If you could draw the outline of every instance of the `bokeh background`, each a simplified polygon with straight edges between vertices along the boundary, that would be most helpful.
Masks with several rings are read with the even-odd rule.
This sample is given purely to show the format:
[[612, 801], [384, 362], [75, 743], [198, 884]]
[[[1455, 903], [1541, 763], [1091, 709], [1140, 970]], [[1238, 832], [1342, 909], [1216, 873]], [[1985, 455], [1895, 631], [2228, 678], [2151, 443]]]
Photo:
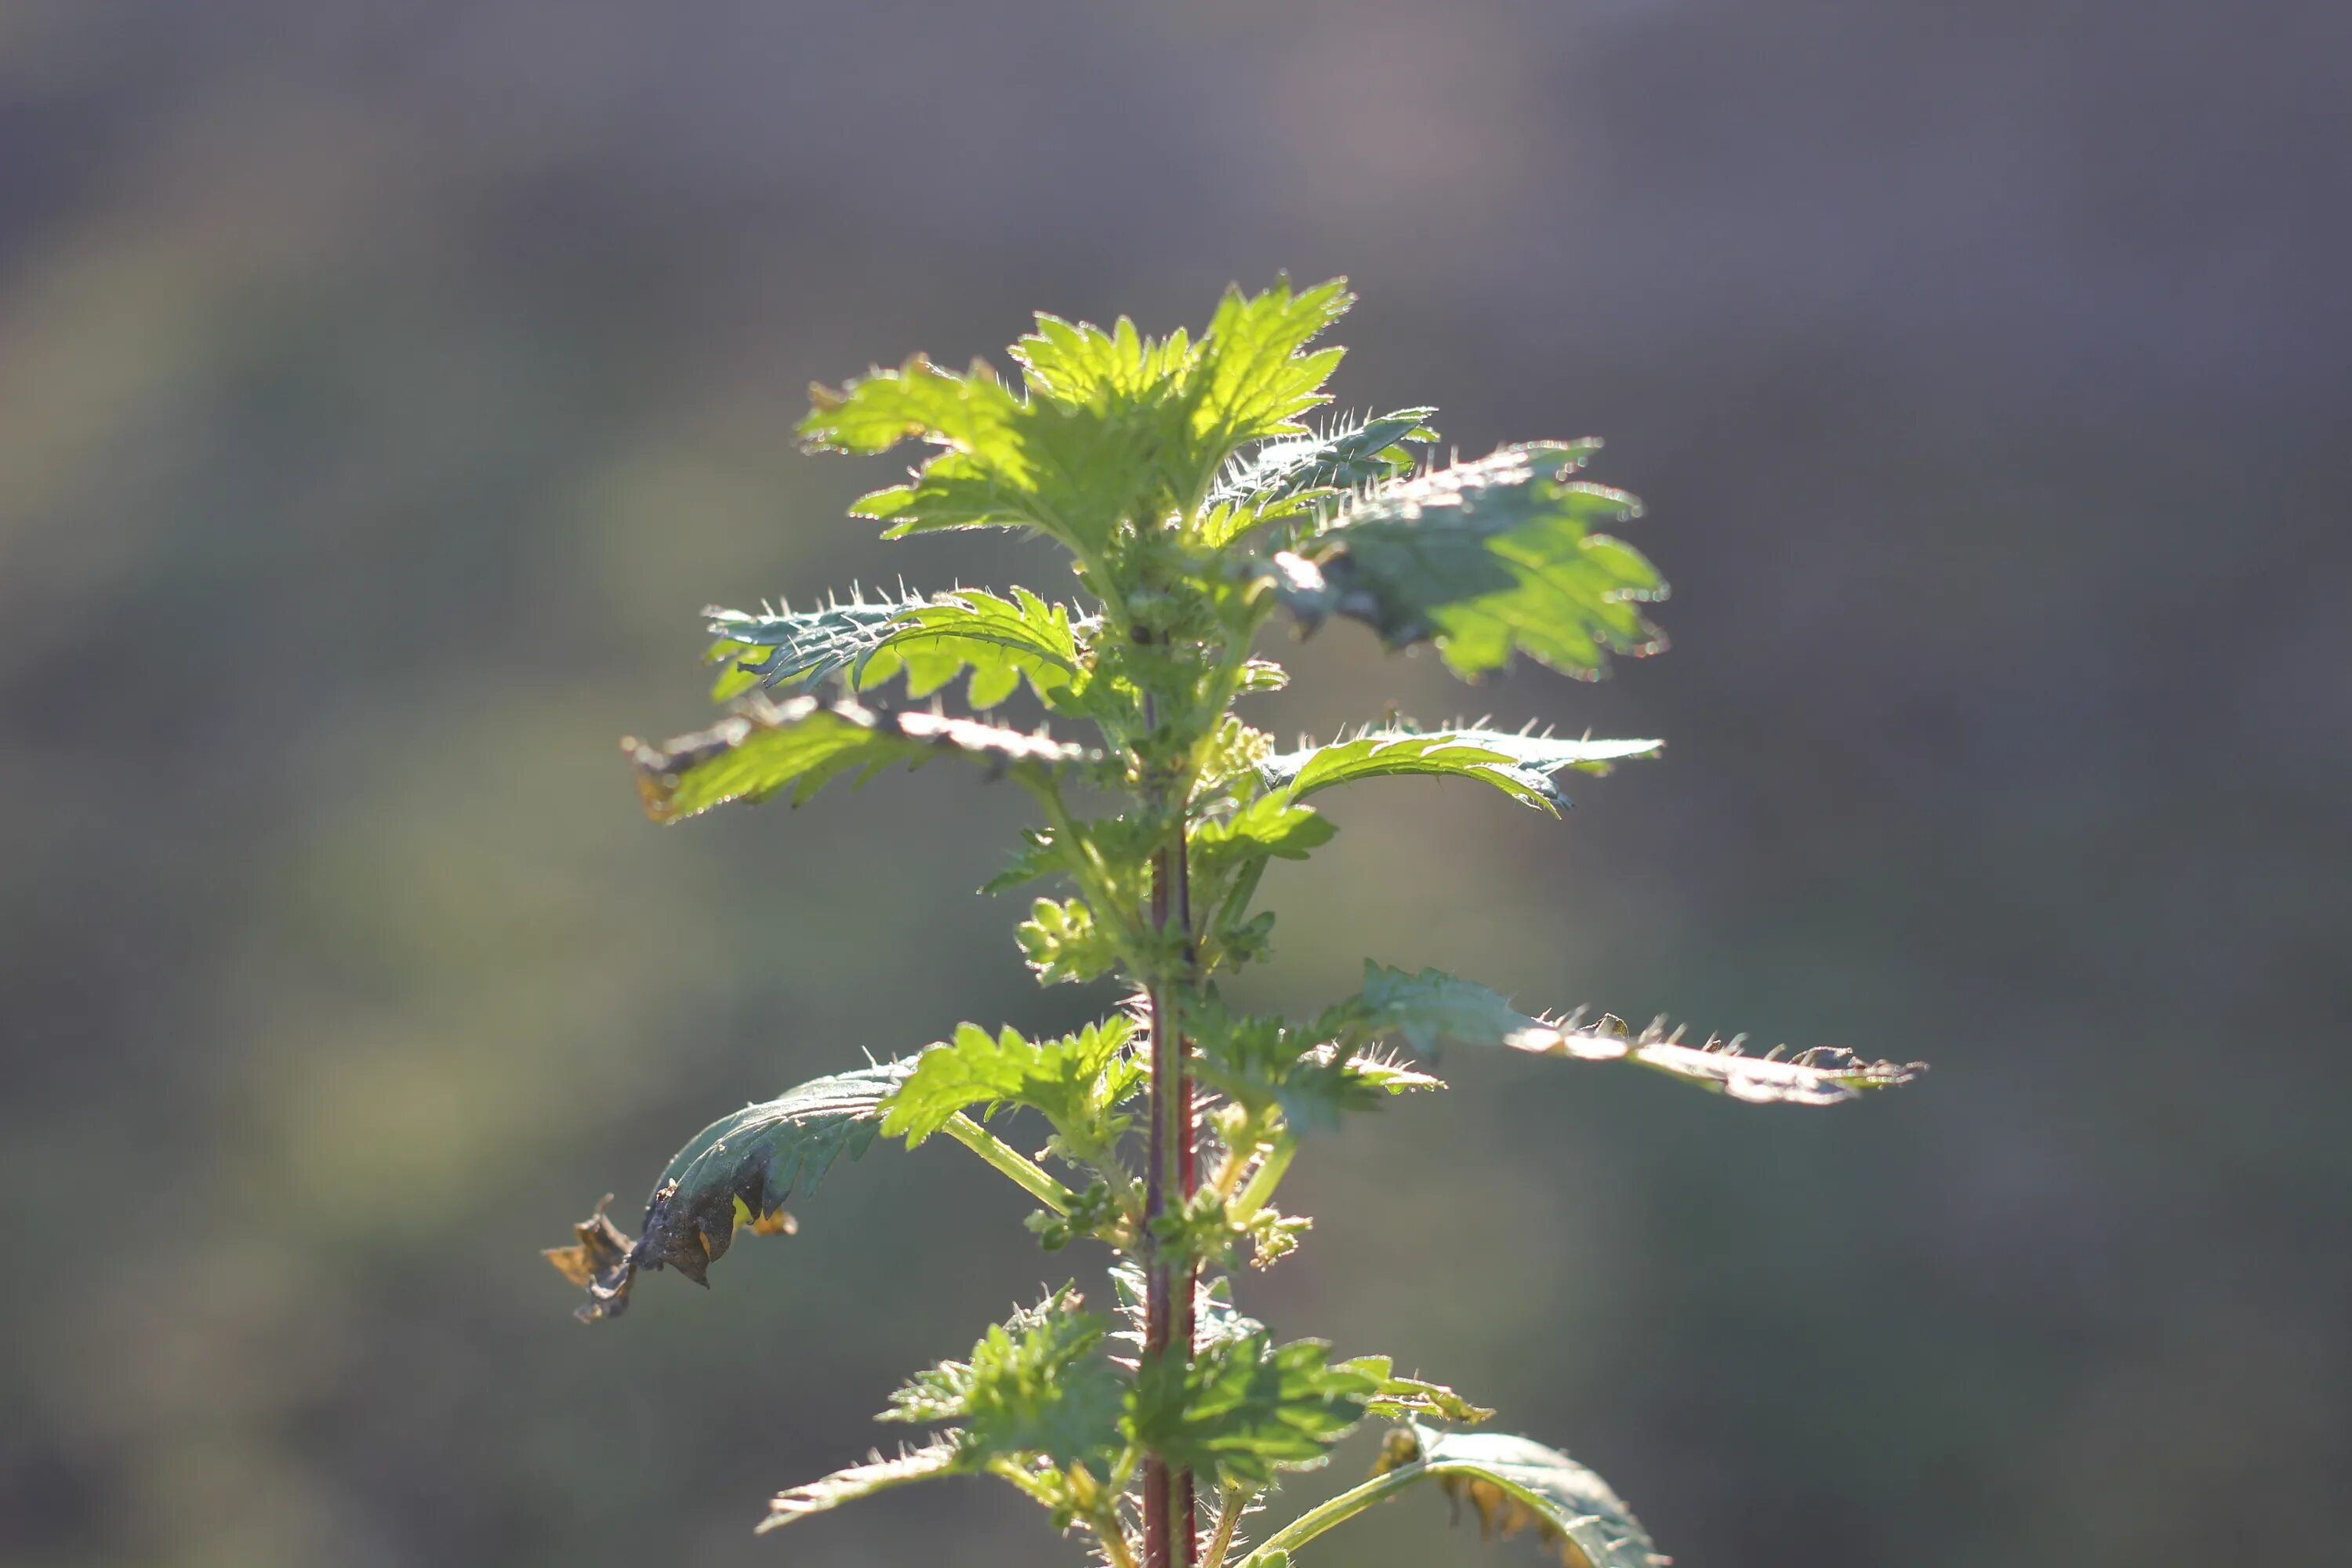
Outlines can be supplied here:
[[[1362, 959], [1449, 964], [1518, 996], [1935, 1061], [1916, 1089], [1825, 1114], [1743, 1108], [1633, 1072], [1449, 1058], [1454, 1089], [1316, 1145], [1293, 1184], [1319, 1226], [1297, 1259], [1241, 1287], [1254, 1311], [1445, 1378], [1609, 1474], [1685, 1565], [2337, 1562], [2352, 1526], [2352, 1116], [2343, 1087], [2352, 721], [2344, 75], [2352, 16], [2342, 5], [1648, 0], [1152, 5], [358, 0], [18, 1], [0, 9], [0, 1210], [14, 1263], [0, 1301], [0, 1561], [44, 1568], [1072, 1562], [1006, 1490], [959, 1481], [754, 1541], [761, 1500], [893, 1435], [865, 1423], [899, 1377], [1087, 1258], [1034, 1251], [1019, 1196], [943, 1144], [837, 1172], [790, 1240], [742, 1247], [707, 1296], [657, 1275], [625, 1323], [588, 1331], [537, 1254], [607, 1189], [625, 1214], [688, 1132], [747, 1099], [977, 1020], [1064, 1026], [1102, 1000], [1030, 985], [986, 879], [1024, 802], [940, 770], [663, 831], [640, 820], [614, 740], [704, 722], [698, 606], [873, 581], [1066, 584], [1045, 552], [998, 535], [883, 545], [842, 506], [892, 468], [796, 453], [803, 387], [908, 353], [998, 355], [1033, 310], [1198, 323], [1226, 282], [1352, 276], [1345, 404], [1437, 403], [1454, 443], [1604, 433], [1602, 476], [1648, 498], [1636, 537], [1674, 578], [1673, 652], [1590, 687], [1525, 670], [1469, 693], [1343, 625], [1297, 649], [1297, 688], [1258, 712], [1286, 734], [1402, 708], [1668, 736], [1668, 760], [1588, 784], [1563, 825], [1473, 788], [1398, 782], [1333, 799], [1334, 848], [1269, 880], [1286, 921], [1258, 997], [1311, 1008], [1349, 986]], [[1488, 1561], [1433, 1496], [1332, 1540], [1319, 1559], [1378, 1566]], [[1361, 1473], [1363, 1438], [1300, 1498]]]

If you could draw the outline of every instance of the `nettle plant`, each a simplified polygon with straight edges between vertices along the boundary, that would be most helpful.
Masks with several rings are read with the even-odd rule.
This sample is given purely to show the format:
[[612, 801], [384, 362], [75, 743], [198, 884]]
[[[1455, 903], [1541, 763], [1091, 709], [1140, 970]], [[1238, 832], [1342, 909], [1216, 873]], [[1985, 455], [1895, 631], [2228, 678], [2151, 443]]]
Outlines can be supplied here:
[[[1644, 1568], [1665, 1561], [1624, 1504], [1591, 1469], [1533, 1440], [1467, 1431], [1491, 1414], [1448, 1388], [1309, 1338], [1282, 1342], [1236, 1307], [1226, 1270], [1291, 1253], [1308, 1222], [1275, 1205], [1302, 1142], [1395, 1096], [1443, 1087], [1420, 1068], [1446, 1045], [1647, 1067], [1748, 1101], [1822, 1106], [1906, 1079], [1912, 1069], [1828, 1049], [1764, 1056], [1602, 1017], [1523, 1014], [1492, 989], [1448, 974], [1367, 964], [1361, 990], [1306, 1021], [1239, 1010], [1220, 980], [1266, 957], [1275, 916], [1252, 905], [1269, 861], [1307, 858], [1335, 832], [1310, 802], [1325, 790], [1392, 775], [1454, 775], [1558, 815], [1560, 774], [1655, 754], [1660, 743], [1391, 722], [1286, 751], [1234, 710], [1286, 680], [1255, 649], [1268, 620], [1360, 619], [1393, 649], [1425, 643], [1465, 679], [1501, 669], [1517, 654], [1580, 678], [1664, 645], [1643, 611], [1666, 586], [1635, 549], [1596, 529], [1636, 515], [1632, 496], [1572, 477], [1597, 442], [1530, 443], [1439, 467], [1423, 461], [1431, 409], [1308, 426], [1342, 351], [1308, 346], [1351, 302], [1338, 282], [1223, 298], [1204, 335], [1146, 338], [1125, 318], [1108, 331], [1045, 315], [1013, 349], [1017, 388], [981, 363], [955, 375], [919, 357], [814, 397], [800, 432], [812, 448], [875, 455], [915, 440], [928, 454], [908, 478], [856, 503], [893, 536], [974, 526], [1033, 530], [1067, 549], [1086, 598], [1077, 607], [970, 589], [709, 616], [729, 718], [662, 745], [625, 742], [649, 815], [668, 823], [735, 801], [806, 800], [830, 779], [951, 756], [1027, 790], [1041, 816], [991, 891], [1047, 882], [1016, 934], [1042, 984], [1118, 982], [1129, 999], [1102, 1021], [1055, 1039], [963, 1024], [944, 1043], [806, 1083], [705, 1128], [661, 1173], [635, 1240], [598, 1210], [551, 1259], [589, 1294], [583, 1319], [619, 1317], [639, 1271], [672, 1267], [701, 1284], [738, 1236], [792, 1230], [783, 1204], [880, 1140], [955, 1140], [1043, 1205], [1028, 1223], [1045, 1250], [1097, 1243], [1113, 1255], [1107, 1294], [1060, 1289], [898, 1390], [880, 1419], [933, 1429], [927, 1438], [774, 1497], [763, 1531], [928, 1477], [991, 1474], [1022, 1490], [1116, 1568], [1275, 1568], [1334, 1525], [1426, 1479], [1506, 1535], [1524, 1529], [1584, 1568]], [[1239, 1529], [1288, 1471], [1313, 1468], [1367, 1418], [1391, 1421], [1372, 1477], [1244, 1547]], [[1026, 690], [1068, 734], [945, 712], [937, 696], [966, 672], [965, 703], [982, 714]], [[998, 1135], [1012, 1110], [1040, 1116], [1052, 1131], [1034, 1159]], [[908, 708], [881, 699], [900, 676]]]

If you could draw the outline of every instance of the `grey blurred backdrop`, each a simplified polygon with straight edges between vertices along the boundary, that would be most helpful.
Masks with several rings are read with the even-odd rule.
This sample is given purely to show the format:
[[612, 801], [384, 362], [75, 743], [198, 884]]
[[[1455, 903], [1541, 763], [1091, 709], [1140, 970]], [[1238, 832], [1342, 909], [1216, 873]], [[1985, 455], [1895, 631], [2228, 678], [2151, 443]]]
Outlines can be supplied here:
[[[838, 1172], [791, 1240], [743, 1247], [707, 1296], [659, 1275], [625, 1323], [590, 1331], [536, 1253], [608, 1188], [630, 1215], [664, 1157], [712, 1114], [973, 1018], [1061, 1026], [1100, 1000], [1030, 985], [986, 879], [1024, 803], [940, 771], [665, 831], [641, 822], [614, 740], [704, 721], [698, 606], [875, 580], [1066, 583], [1044, 551], [997, 536], [885, 546], [842, 505], [892, 468], [796, 454], [803, 387], [910, 353], [997, 355], [1033, 310], [1198, 323], [1226, 282], [1352, 276], [1345, 404], [1438, 403], [1452, 442], [1605, 434], [1601, 476], [1643, 494], [1675, 649], [1594, 688], [1526, 670], [1469, 693], [1341, 626], [1297, 649], [1297, 687], [1258, 711], [1286, 734], [1402, 708], [1668, 736], [1668, 759], [1589, 784], [1562, 825], [1474, 789], [1393, 783], [1333, 801], [1339, 841], [1269, 887], [1286, 919], [1261, 999], [1318, 1005], [1366, 958], [1453, 965], [1517, 994], [1936, 1062], [1916, 1089], [1825, 1114], [1746, 1109], [1628, 1072], [1449, 1059], [1454, 1089], [1316, 1145], [1294, 1184], [1319, 1226], [1297, 1259], [1242, 1287], [1254, 1311], [1448, 1379], [1611, 1475], [1685, 1565], [2339, 1562], [2352, 1522], [2345, 970], [2352, 737], [2344, 6], [1636, 1], [1196, 5], [64, 0], [0, 5], [0, 1215], [16, 1262], [0, 1300], [0, 1559], [25, 1568], [1074, 1562], [1003, 1489], [957, 1482], [754, 1541], [761, 1499], [863, 1452], [895, 1380], [1086, 1258], [1035, 1253], [1017, 1195], [942, 1145]], [[1331, 1542], [1318, 1561], [1399, 1565], [1489, 1560], [1430, 1497]], [[1361, 1473], [1364, 1439], [1300, 1496]]]

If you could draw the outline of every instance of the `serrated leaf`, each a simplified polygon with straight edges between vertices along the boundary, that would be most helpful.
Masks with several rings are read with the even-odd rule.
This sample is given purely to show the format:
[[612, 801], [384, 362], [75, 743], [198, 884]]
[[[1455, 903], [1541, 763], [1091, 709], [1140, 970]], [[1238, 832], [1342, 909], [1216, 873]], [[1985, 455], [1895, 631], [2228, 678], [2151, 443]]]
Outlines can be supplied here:
[[1367, 961], [1360, 998], [1361, 1026], [1370, 1037], [1397, 1037], [1422, 1058], [1434, 1060], [1446, 1044], [1539, 1049], [1550, 1044], [1553, 1035], [1540, 1020], [1514, 1008], [1505, 997], [1487, 987], [1429, 967], [1414, 975]]
[[1628, 1507], [1597, 1474], [1558, 1450], [1522, 1437], [1480, 1433], [1441, 1433], [1415, 1426], [1391, 1433], [1379, 1468], [1383, 1472], [1409, 1468], [1433, 1478], [1457, 1509], [1467, 1501], [1478, 1518], [1482, 1536], [1510, 1536], [1529, 1529], [1547, 1545], [1556, 1547], [1564, 1568], [1663, 1568], [1668, 1562]]
[[1108, 331], [1045, 314], [1012, 351], [1023, 372], [1026, 395], [1016, 396], [982, 365], [959, 377], [918, 356], [896, 371], [877, 371], [835, 393], [814, 388], [814, 406], [800, 430], [812, 447], [869, 453], [917, 437], [940, 448], [908, 481], [861, 497], [854, 512], [885, 521], [888, 537], [934, 529], [983, 526], [1034, 527], [1087, 558], [1097, 556], [1120, 528], [1196, 507], [1214, 476], [1239, 445], [1298, 431], [1295, 416], [1325, 399], [1319, 389], [1339, 359], [1339, 350], [1307, 353], [1304, 346], [1348, 305], [1343, 284], [1335, 282], [1294, 294], [1286, 282], [1254, 298], [1229, 290], [1202, 339], [1146, 337], [1123, 317]]
[[1025, 589], [1016, 588], [1011, 601], [981, 590], [962, 589], [938, 595], [835, 604], [813, 611], [751, 614], [712, 607], [705, 612], [717, 650], [747, 650], [734, 656], [737, 667], [762, 685], [815, 682], [842, 674], [856, 689], [875, 689], [904, 672], [909, 699], [929, 697], [969, 669], [968, 700], [974, 709], [991, 708], [1011, 695], [1024, 679], [1049, 707], [1079, 672], [1076, 633], [1066, 607], [1049, 605]]
[[631, 738], [624, 741], [648, 816], [659, 823], [683, 819], [731, 801], [761, 801], [789, 788], [793, 805], [802, 804], [831, 779], [849, 772], [866, 777], [897, 762], [914, 766], [940, 754], [960, 755], [1003, 770], [1056, 771], [1090, 756], [1084, 748], [968, 720], [919, 711], [880, 713], [849, 700], [826, 705], [810, 696], [778, 704], [755, 695], [738, 712], [709, 729], [653, 746]]
[[967, 1109], [1020, 1106], [1038, 1110], [1065, 1132], [1096, 1124], [1137, 1085], [1145, 1070], [1125, 1049], [1134, 1026], [1126, 1016], [1115, 1016], [1058, 1038], [1032, 1042], [1009, 1026], [994, 1037], [974, 1024], [960, 1025], [951, 1042], [933, 1046], [916, 1057], [913, 1069], [884, 1106], [883, 1132], [917, 1146]]
[[1261, 1333], [1201, 1349], [1189, 1366], [1179, 1357], [1147, 1358], [1139, 1369], [1129, 1407], [1128, 1434], [1134, 1444], [1158, 1453], [1174, 1468], [1213, 1474], [1222, 1484], [1270, 1485], [1278, 1470], [1311, 1468], [1361, 1419], [1365, 1402], [1378, 1392], [1374, 1378], [1330, 1363], [1326, 1342], [1304, 1339], [1274, 1348]]
[[948, 1361], [918, 1374], [891, 1396], [891, 1408], [879, 1418], [889, 1421], [963, 1423], [953, 1440], [971, 1468], [1000, 1458], [1037, 1455], [1058, 1466], [1082, 1464], [1105, 1476], [1121, 1446], [1119, 1421], [1125, 1396], [1124, 1383], [1099, 1351], [1109, 1327], [1101, 1316], [1079, 1310], [1080, 1298], [1067, 1287], [984, 1333], [965, 1362]]
[[839, 1470], [814, 1482], [778, 1494], [772, 1500], [768, 1515], [755, 1529], [760, 1534], [904, 1484], [958, 1473], [969, 1468], [951, 1436], [887, 1459], [877, 1453], [866, 1462]]
[[915, 1066], [910, 1058], [808, 1081], [772, 1100], [747, 1106], [703, 1129], [673, 1157], [649, 1196], [642, 1236], [633, 1242], [604, 1215], [602, 1203], [592, 1219], [576, 1227], [578, 1246], [549, 1251], [550, 1262], [567, 1278], [588, 1288], [590, 1300], [577, 1313], [585, 1321], [621, 1316], [638, 1269], [674, 1267], [699, 1284], [708, 1284], [708, 1268], [727, 1252], [739, 1225], [768, 1233], [789, 1228], [782, 1207], [793, 1194], [812, 1191], [838, 1159], [861, 1157], [879, 1131], [882, 1104]]
[[1401, 1419], [1421, 1416], [1474, 1424], [1491, 1418], [1495, 1411], [1472, 1404], [1444, 1385], [1394, 1373], [1392, 1359], [1386, 1356], [1363, 1356], [1339, 1363], [1342, 1367], [1362, 1373], [1378, 1383], [1377, 1391], [1367, 1400], [1368, 1415]]
[[1230, 1015], [1213, 998], [1203, 999], [1186, 1013], [1186, 1028], [1195, 1047], [1194, 1069], [1200, 1081], [1255, 1112], [1278, 1107], [1289, 1129], [1300, 1132], [1329, 1131], [1344, 1113], [1374, 1110], [1393, 1095], [1444, 1087], [1437, 1079], [1402, 1068], [1377, 1054], [1349, 1051], [1335, 1035], [1353, 1027], [1360, 1037], [1370, 1038], [1359, 1026], [1361, 1009], [1337, 1008], [1311, 1026], [1301, 1028], [1276, 1016]]
[[1298, 415], [1328, 400], [1320, 389], [1337, 367], [1342, 350], [1303, 351], [1354, 303], [1341, 279], [1294, 293], [1286, 279], [1255, 297], [1230, 288], [1218, 304], [1191, 379], [1194, 400], [1192, 426], [1202, 451], [1215, 453], [1212, 473], [1236, 447], [1269, 437], [1305, 433], [1295, 422]]
[[1034, 901], [1029, 918], [1016, 928], [1015, 937], [1040, 984], [1083, 984], [1109, 975], [1119, 965], [1120, 952], [1108, 931], [1097, 923], [1091, 908], [1082, 900], [1055, 900], [1042, 898]]
[[1393, 648], [1433, 640], [1449, 668], [1467, 678], [1506, 668], [1516, 651], [1567, 674], [1597, 677], [1612, 654], [1636, 656], [1661, 650], [1665, 643], [1639, 605], [1665, 596], [1666, 584], [1637, 551], [1594, 527], [1638, 515], [1639, 502], [1622, 491], [1564, 478], [1598, 444], [1579, 442], [1508, 446], [1487, 458], [1375, 486], [1339, 506], [1320, 532], [1264, 566], [1278, 595], [1307, 627], [1334, 614], [1365, 621]]
[[1908, 1083], [1926, 1065], [1866, 1060], [1842, 1047], [1815, 1047], [1784, 1058], [1776, 1052], [1761, 1057], [1744, 1055], [1741, 1038], [1709, 1037], [1703, 1046], [1685, 1045], [1659, 1020], [1637, 1034], [1612, 1015], [1585, 1024], [1582, 1009], [1563, 1017], [1536, 1016], [1520, 1012], [1497, 992], [1432, 968], [1415, 975], [1367, 962], [1365, 984], [1355, 1004], [1344, 1004], [1328, 1016], [1333, 1026], [1402, 1038], [1418, 1054], [1433, 1058], [1444, 1044], [1507, 1047], [1533, 1054], [1596, 1061], [1627, 1060], [1750, 1102], [1822, 1106], [1854, 1099], [1863, 1091]]
[[888, 638], [894, 626], [908, 613], [929, 602], [920, 595], [908, 595], [899, 597], [831, 603], [811, 610], [744, 612], [710, 605], [703, 610], [707, 632], [718, 640], [709, 652], [713, 662], [726, 662], [732, 672], [750, 677], [751, 685], [767, 687], [801, 682], [814, 683], [858, 668]]
[[1333, 785], [1377, 777], [1412, 775], [1459, 776], [1487, 783], [1523, 803], [1557, 815], [1573, 803], [1555, 784], [1555, 776], [1569, 770], [1604, 774], [1619, 761], [1657, 755], [1664, 742], [1654, 740], [1597, 740], [1493, 731], [1473, 726], [1424, 731], [1398, 728], [1364, 731], [1351, 737], [1270, 757], [1258, 770], [1265, 786], [1294, 801]]
[[1402, 444], [1436, 441], [1438, 434], [1424, 424], [1435, 408], [1417, 407], [1360, 420], [1339, 421], [1326, 431], [1268, 440], [1233, 461], [1210, 494], [1211, 504], [1250, 508], [1249, 516], [1259, 515], [1317, 492], [1351, 489], [1409, 474], [1414, 459]]

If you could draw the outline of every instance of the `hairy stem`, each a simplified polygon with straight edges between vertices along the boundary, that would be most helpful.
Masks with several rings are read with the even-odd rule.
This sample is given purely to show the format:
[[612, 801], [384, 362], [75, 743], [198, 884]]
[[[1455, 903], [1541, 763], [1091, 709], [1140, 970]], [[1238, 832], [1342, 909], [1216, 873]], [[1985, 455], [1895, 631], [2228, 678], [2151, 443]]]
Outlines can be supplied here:
[[1243, 1514], [1253, 1494], [1246, 1488], [1228, 1486], [1221, 1489], [1218, 1521], [1202, 1558], [1202, 1568], [1221, 1568], [1231, 1550]]
[[[1180, 1353], [1189, 1362], [1192, 1351], [1194, 1270], [1189, 1261], [1181, 1273], [1158, 1254], [1150, 1226], [1168, 1213], [1172, 1188], [1179, 1204], [1189, 1198], [1198, 1177], [1191, 1088], [1175, 991], [1184, 982], [1160, 975], [1146, 988], [1150, 1018], [1152, 1068], [1144, 1230], [1147, 1251], [1147, 1289], [1144, 1351], [1147, 1358]], [[1193, 1484], [1190, 1472], [1171, 1473], [1159, 1455], [1148, 1456], [1144, 1474], [1145, 1568], [1191, 1568], [1196, 1560]], [[1176, 821], [1170, 841], [1154, 855], [1150, 914], [1155, 932], [1183, 931], [1190, 971], [1191, 952], [1188, 859], [1183, 812], [1185, 789], [1150, 803], [1175, 808]], [[1146, 728], [1157, 725], [1157, 703], [1146, 696]]]
[[1309, 1510], [1273, 1534], [1239, 1563], [1239, 1568], [1253, 1568], [1276, 1552], [1291, 1551], [1422, 1479], [1426, 1468], [1414, 1463], [1381, 1474]]
[[988, 1131], [966, 1113], [959, 1112], [946, 1123], [944, 1130], [1026, 1192], [1057, 1214], [1068, 1215], [1078, 1194]]

